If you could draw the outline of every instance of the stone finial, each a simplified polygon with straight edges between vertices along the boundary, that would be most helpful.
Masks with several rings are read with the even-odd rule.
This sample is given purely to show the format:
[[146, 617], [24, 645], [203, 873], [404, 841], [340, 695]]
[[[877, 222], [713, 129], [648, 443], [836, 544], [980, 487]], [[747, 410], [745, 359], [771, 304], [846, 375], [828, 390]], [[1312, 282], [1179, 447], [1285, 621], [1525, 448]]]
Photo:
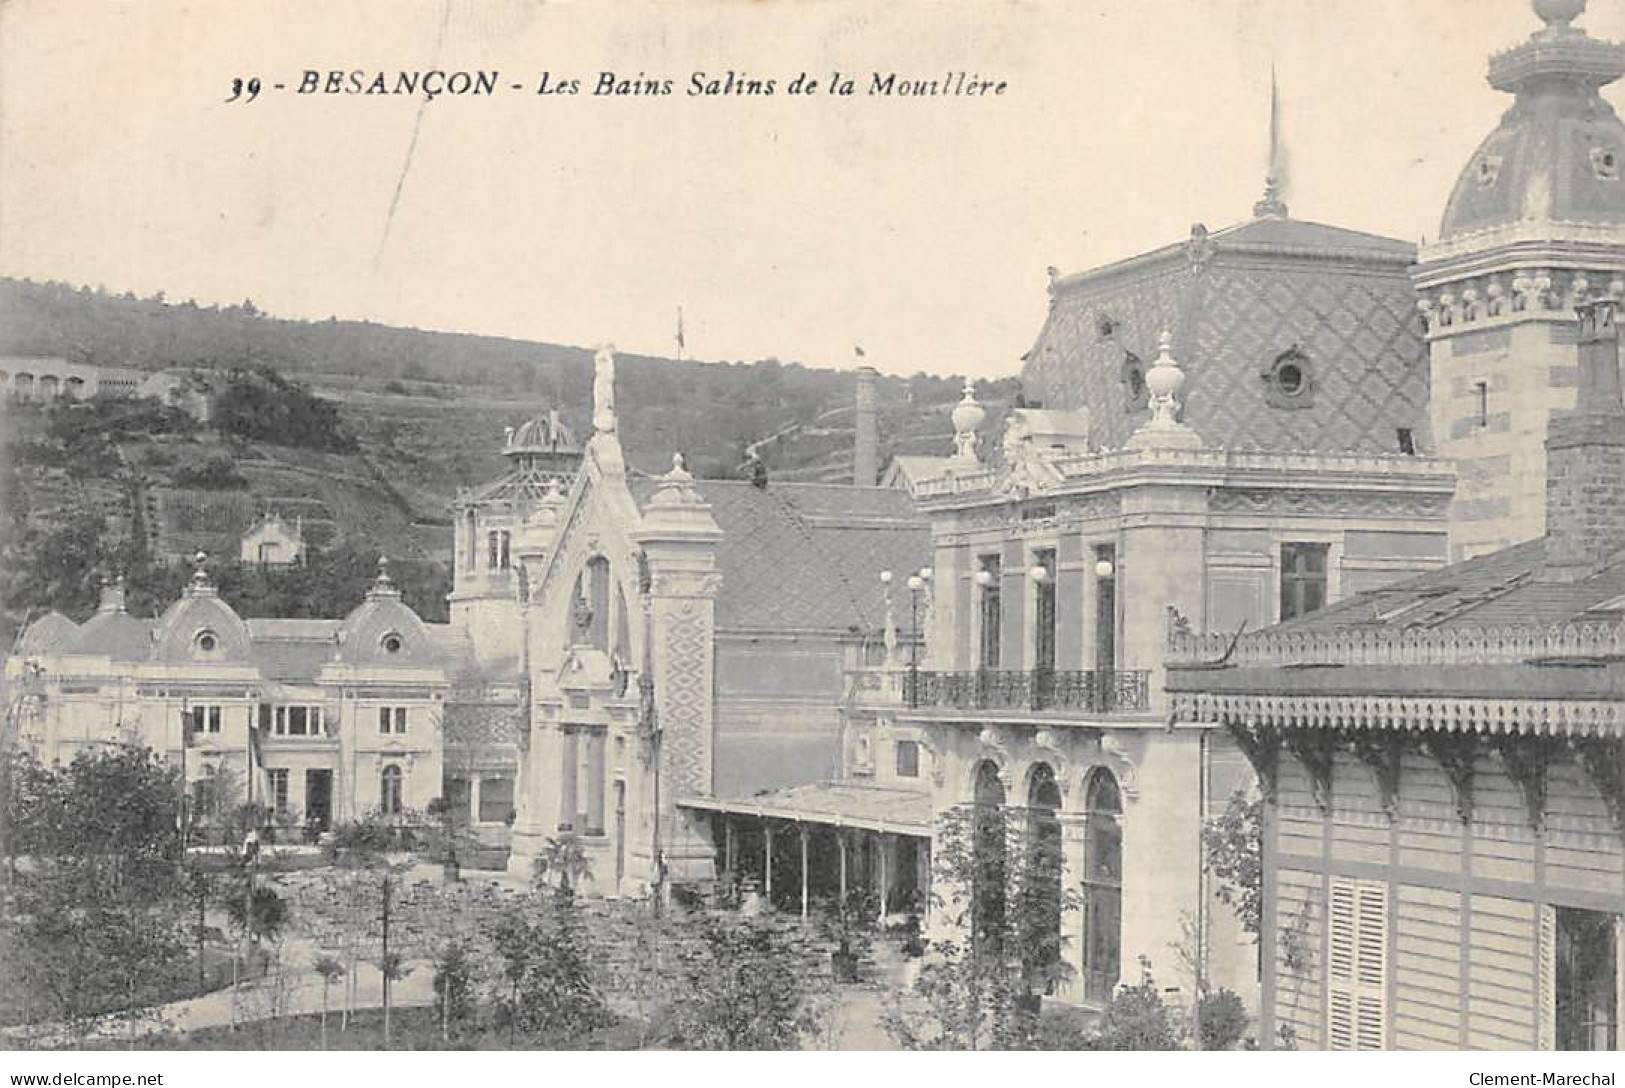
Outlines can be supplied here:
[[951, 419], [955, 432], [953, 461], [971, 466], [979, 463], [977, 448], [979, 441], [977, 429], [984, 420], [986, 412], [976, 399], [973, 384], [967, 376], [963, 387], [961, 400], [956, 404], [951, 413]]
[[1586, 8], [1586, 0], [1532, 0], [1532, 7], [1536, 15], [1549, 27], [1563, 28], [1568, 26], [1576, 18], [1583, 14]]
[[189, 581], [187, 592], [188, 596], [208, 595], [213, 594], [215, 590], [207, 572], [206, 566], [208, 559], [207, 553], [200, 549], [193, 556], [191, 561], [194, 567], [194, 571]]
[[1195, 448], [1201, 445], [1200, 435], [1179, 419], [1181, 404], [1178, 395], [1186, 381], [1185, 373], [1172, 354], [1172, 335], [1165, 329], [1159, 337], [1159, 355], [1143, 376], [1149, 393], [1150, 418], [1131, 435], [1126, 445], [1129, 449], [1143, 449], [1156, 447]]
[[617, 426], [615, 403], [615, 368], [614, 347], [608, 343], [597, 348], [594, 358], [594, 401], [593, 424], [596, 432], [615, 433]]
[[100, 588], [98, 611], [103, 613], [124, 612], [126, 608], [125, 577], [121, 574], [115, 578], [104, 580]]
[[693, 477], [687, 470], [682, 453], [674, 453], [672, 470], [659, 478], [659, 487], [650, 500], [651, 507], [705, 506], [703, 498], [693, 484]]
[[378, 572], [368, 593], [368, 599], [387, 598], [398, 598], [400, 594], [389, 573], [389, 561], [387, 556], [380, 555], [378, 562]]

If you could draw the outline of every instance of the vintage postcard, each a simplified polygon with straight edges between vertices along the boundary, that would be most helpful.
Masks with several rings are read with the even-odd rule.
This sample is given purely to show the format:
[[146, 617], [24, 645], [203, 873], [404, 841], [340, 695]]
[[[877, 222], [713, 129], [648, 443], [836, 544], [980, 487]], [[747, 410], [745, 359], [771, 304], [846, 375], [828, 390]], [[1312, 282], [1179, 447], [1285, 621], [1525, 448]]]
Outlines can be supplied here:
[[[1625, 1038], [1625, 433], [1617, 320], [1625, 291], [1625, 7], [1608, 0], [1030, 0], [544, 3], [539, 0], [11, 0], [0, 7], [0, 803], [0, 1043], [13, 1084], [149, 1084], [186, 1051], [895, 1051], [878, 1079], [919, 1050], [1613, 1052], [1473, 1064], [1471, 1085], [1614, 1085]], [[295, 1065], [214, 1065], [208, 1076], [286, 1077]]]

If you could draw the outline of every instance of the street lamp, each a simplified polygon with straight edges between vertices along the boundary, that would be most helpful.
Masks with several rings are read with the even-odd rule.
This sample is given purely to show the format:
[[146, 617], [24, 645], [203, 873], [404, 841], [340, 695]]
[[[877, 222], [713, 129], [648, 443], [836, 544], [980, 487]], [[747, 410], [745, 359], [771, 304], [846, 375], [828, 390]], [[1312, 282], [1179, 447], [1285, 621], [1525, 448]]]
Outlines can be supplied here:
[[918, 618], [919, 595], [930, 575], [929, 568], [922, 568], [921, 572], [908, 578], [906, 584], [910, 591], [911, 609], [909, 683], [909, 707], [916, 708], [918, 704], [918, 651], [919, 647]]

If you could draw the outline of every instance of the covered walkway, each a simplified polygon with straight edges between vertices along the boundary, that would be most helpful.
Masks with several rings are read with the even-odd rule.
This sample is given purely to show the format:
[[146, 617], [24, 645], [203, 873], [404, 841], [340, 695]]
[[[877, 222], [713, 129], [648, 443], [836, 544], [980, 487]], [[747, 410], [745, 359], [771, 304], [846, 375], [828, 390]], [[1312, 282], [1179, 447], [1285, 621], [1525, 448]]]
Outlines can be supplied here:
[[896, 912], [915, 912], [925, 924], [930, 888], [931, 801], [925, 792], [841, 782], [792, 787], [747, 798], [684, 798], [678, 806], [711, 815], [714, 842], [720, 851], [718, 869], [729, 879], [755, 879], [770, 903], [808, 915], [813, 901], [837, 897], [836, 903], [849, 903], [854, 893], [870, 895], [879, 921]]

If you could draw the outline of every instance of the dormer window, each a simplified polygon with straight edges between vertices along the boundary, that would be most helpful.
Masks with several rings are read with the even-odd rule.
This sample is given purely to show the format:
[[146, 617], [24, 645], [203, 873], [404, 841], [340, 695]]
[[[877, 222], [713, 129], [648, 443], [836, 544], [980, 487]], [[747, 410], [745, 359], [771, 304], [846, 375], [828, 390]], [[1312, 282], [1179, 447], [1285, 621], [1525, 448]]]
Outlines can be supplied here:
[[1611, 148], [1600, 146], [1593, 146], [1590, 150], [1590, 159], [1596, 176], [1603, 180], [1617, 180], [1619, 176], [1619, 158], [1617, 153]]

